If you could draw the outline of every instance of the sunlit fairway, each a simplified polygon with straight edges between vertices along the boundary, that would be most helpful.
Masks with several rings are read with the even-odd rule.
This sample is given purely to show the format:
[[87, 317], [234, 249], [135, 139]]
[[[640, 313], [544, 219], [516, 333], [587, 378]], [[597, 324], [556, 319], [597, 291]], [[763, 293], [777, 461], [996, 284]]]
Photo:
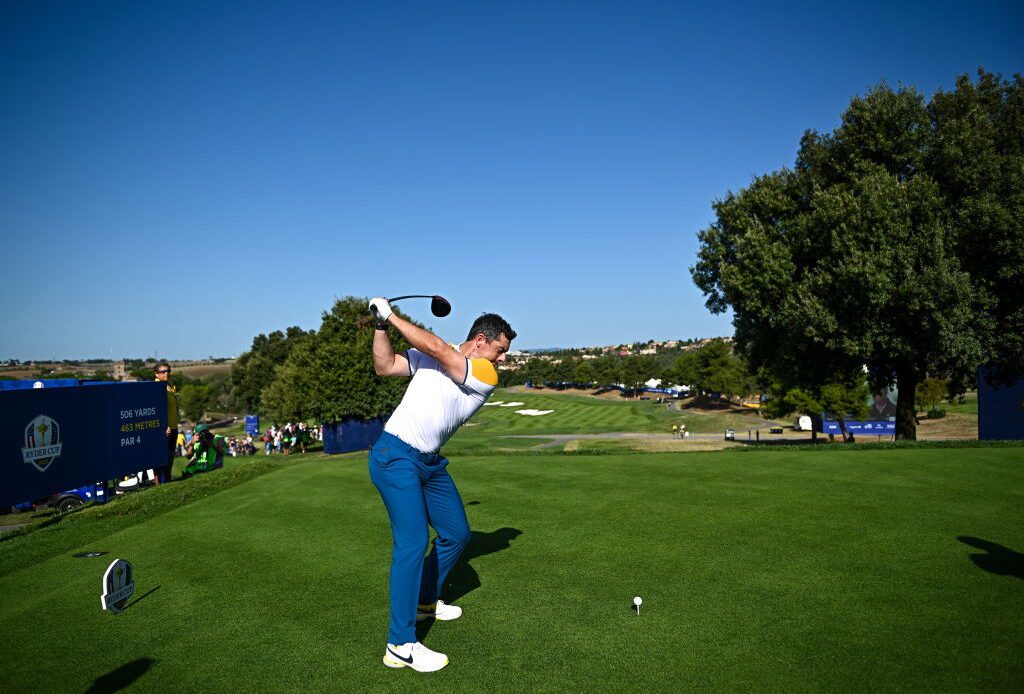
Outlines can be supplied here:
[[[365, 454], [289, 456], [269, 464], [260, 457], [235, 462], [223, 471], [73, 514], [44, 528], [0, 544], [0, 625], [6, 638], [0, 665], [5, 691], [182, 691], [550, 691], [821, 690], [1010, 691], [1024, 684], [1020, 647], [1024, 640], [1024, 447], [872, 451], [772, 450], [681, 454], [460, 456], [451, 463], [474, 532], [467, 556], [452, 574], [448, 598], [466, 608], [461, 621], [434, 624], [422, 640], [451, 657], [449, 668], [432, 675], [386, 669], [380, 662], [386, 630], [390, 533], [383, 507], [367, 476]], [[118, 617], [99, 610], [100, 575], [113, 556], [132, 560], [137, 572], [136, 602]], [[85, 549], [110, 552], [101, 558], [73, 558]], [[640, 616], [630, 609], [635, 594], [644, 600]]]

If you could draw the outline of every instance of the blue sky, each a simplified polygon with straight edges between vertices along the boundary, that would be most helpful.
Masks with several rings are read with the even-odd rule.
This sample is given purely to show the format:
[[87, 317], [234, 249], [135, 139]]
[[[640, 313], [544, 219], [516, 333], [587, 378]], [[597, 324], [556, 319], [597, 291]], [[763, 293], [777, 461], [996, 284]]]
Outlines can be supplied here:
[[238, 355], [256, 335], [292, 325], [315, 328], [335, 297], [441, 293], [455, 306], [443, 321], [430, 316], [427, 302], [406, 302], [402, 308], [455, 341], [481, 311], [501, 312], [521, 334], [514, 347], [568, 346], [732, 334], [730, 317], [710, 315], [687, 272], [697, 253], [696, 233], [712, 221], [711, 201], [748, 184], [753, 176], [790, 165], [804, 129], [832, 130], [850, 98], [882, 80], [914, 86], [928, 95], [981, 66], [1008, 76], [1022, 70], [1024, 14], [1018, 2], [863, 3], [847, 6], [822, 3], [542, 2], [46, 2], [0, 4], [0, 224], [5, 262], [0, 278], [0, 359]]

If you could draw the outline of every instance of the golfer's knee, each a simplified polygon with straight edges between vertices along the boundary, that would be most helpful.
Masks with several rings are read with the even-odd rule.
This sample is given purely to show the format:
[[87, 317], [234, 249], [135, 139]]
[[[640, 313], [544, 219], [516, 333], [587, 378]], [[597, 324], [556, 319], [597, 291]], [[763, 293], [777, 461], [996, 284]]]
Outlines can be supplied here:
[[468, 545], [471, 539], [471, 532], [468, 526], [455, 529], [446, 535], [443, 539], [446, 543], [461, 551]]
[[427, 548], [429, 538], [427, 533], [419, 534], [414, 535], [408, 535], [400, 538], [394, 537], [393, 559], [398, 562], [407, 561], [412, 561], [421, 562]]

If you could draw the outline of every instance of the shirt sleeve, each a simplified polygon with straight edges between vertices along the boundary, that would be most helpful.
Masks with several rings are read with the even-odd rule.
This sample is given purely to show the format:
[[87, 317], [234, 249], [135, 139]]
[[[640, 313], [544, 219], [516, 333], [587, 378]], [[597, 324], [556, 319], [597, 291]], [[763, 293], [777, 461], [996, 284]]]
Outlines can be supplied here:
[[498, 377], [494, 366], [489, 360], [480, 358], [467, 359], [467, 374], [464, 386], [484, 396], [489, 396], [494, 390], [498, 382]]
[[419, 368], [426, 355], [419, 351], [413, 348], [411, 348], [406, 351], [406, 356], [409, 366], [410, 376], [414, 375]]

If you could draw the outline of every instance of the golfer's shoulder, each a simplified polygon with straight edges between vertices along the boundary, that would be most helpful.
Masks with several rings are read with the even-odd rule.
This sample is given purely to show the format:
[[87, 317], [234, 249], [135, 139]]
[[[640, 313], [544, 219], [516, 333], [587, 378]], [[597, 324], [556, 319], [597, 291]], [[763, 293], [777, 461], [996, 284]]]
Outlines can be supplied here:
[[469, 363], [470, 371], [474, 378], [487, 385], [492, 386], [496, 386], [498, 382], [498, 376], [495, 367], [489, 360], [481, 358], [470, 358]]

